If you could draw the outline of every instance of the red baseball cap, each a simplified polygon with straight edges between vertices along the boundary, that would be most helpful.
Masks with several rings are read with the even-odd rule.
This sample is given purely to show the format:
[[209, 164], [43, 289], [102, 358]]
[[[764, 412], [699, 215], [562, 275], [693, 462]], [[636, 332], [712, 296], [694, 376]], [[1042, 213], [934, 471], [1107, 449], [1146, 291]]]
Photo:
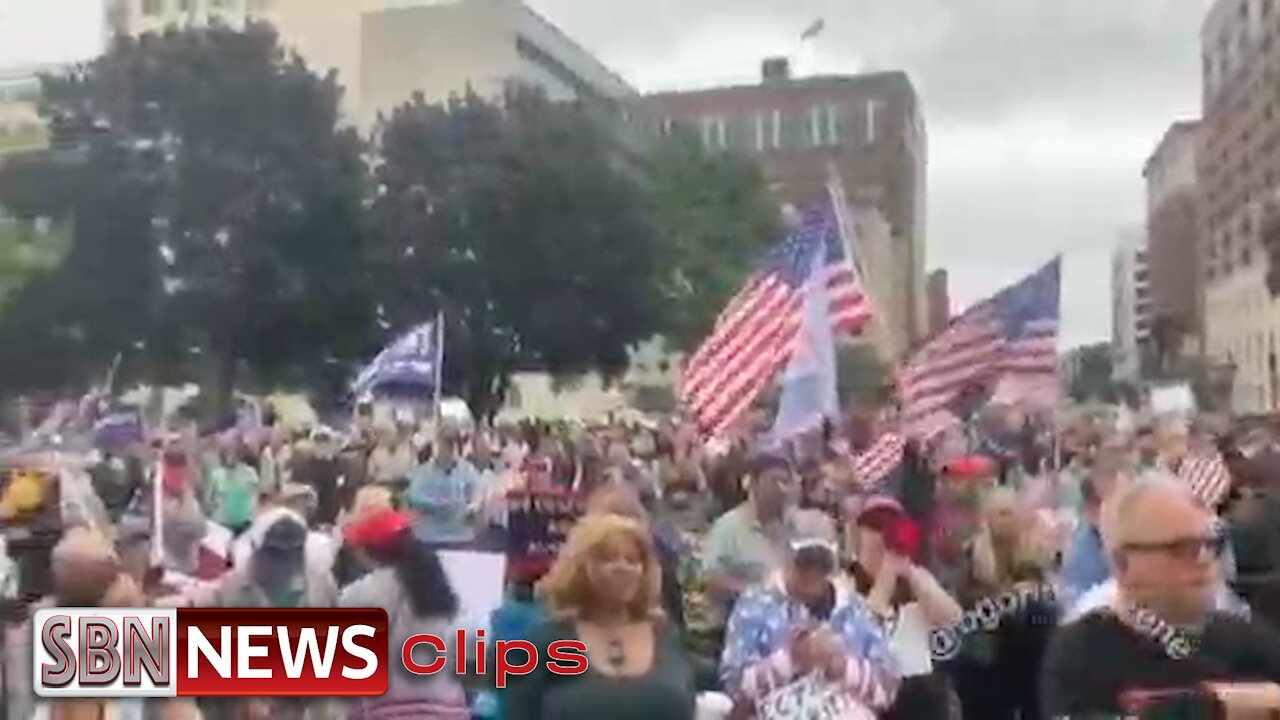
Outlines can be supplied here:
[[391, 509], [385, 509], [376, 512], [346, 527], [343, 534], [346, 541], [354, 546], [367, 548], [374, 547], [384, 547], [392, 544], [411, 527], [411, 520], [407, 512]]

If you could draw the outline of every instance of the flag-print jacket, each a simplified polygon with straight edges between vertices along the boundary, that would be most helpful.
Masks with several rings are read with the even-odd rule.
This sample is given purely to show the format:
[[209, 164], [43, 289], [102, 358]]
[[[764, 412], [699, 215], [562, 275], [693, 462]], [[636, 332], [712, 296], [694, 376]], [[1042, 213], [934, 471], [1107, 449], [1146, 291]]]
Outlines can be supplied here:
[[[770, 582], [747, 590], [737, 601], [728, 624], [721, 666], [721, 677], [723, 690], [751, 704], [763, 699], [776, 689], [798, 679], [799, 673], [792, 661], [788, 648], [791, 629], [809, 618], [808, 610], [800, 603], [787, 597], [780, 576]], [[848, 660], [845, 676], [840, 683], [850, 700], [873, 711], [882, 711], [892, 704], [901, 679], [883, 633], [859, 597], [847, 585], [835, 580], [836, 602], [830, 617], [824, 624], [843, 641]]]

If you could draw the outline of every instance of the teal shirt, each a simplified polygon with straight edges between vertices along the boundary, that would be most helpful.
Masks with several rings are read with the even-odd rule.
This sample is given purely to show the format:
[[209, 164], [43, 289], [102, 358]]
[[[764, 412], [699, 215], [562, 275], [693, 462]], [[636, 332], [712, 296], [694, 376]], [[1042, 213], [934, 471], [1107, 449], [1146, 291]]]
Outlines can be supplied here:
[[421, 521], [416, 529], [416, 534], [422, 541], [430, 543], [464, 543], [474, 540], [475, 532], [471, 509], [480, 487], [479, 473], [469, 462], [459, 459], [447, 470], [434, 462], [414, 468], [409, 475], [408, 501], [411, 507], [421, 515]]
[[234, 529], [244, 527], [251, 523], [254, 517], [259, 481], [257, 474], [251, 467], [242, 464], [232, 468], [221, 466], [216, 467], [210, 472], [211, 495], [216, 513], [215, 518], [217, 522], [225, 527]]

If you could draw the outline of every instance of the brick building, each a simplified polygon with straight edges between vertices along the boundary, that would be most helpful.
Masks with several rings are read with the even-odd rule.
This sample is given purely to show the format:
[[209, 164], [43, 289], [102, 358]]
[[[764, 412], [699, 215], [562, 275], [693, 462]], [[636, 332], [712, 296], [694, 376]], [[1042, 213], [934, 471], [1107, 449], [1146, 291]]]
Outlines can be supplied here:
[[1218, 0], [1209, 11], [1201, 30], [1202, 68], [1202, 115], [1197, 166], [1197, 189], [1204, 305], [1204, 348], [1209, 362], [1235, 373], [1230, 403], [1236, 412], [1265, 412], [1276, 408], [1280, 394], [1276, 379], [1277, 336], [1280, 332], [1280, 307], [1265, 286], [1267, 266], [1259, 231], [1265, 217], [1280, 211], [1276, 190], [1280, 182], [1280, 21], [1280, 4], [1270, 0]]
[[684, 131], [697, 133], [708, 146], [757, 156], [775, 193], [783, 202], [805, 202], [825, 192], [831, 167], [837, 168], [850, 204], [869, 226], [884, 225], [888, 235], [882, 248], [859, 245], [859, 259], [889, 335], [889, 353], [899, 356], [927, 333], [924, 281], [925, 174], [927, 146], [923, 117], [915, 89], [905, 72], [887, 72], [862, 75], [792, 78], [786, 60], [765, 60], [760, 84], [656, 94], [645, 97], [645, 116], [653, 131], [662, 134]]

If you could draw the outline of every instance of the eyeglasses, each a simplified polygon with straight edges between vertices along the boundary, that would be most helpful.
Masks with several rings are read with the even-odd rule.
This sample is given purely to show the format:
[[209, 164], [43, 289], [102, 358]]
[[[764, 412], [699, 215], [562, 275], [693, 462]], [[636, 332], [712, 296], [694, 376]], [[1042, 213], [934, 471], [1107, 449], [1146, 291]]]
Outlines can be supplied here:
[[1200, 537], [1184, 538], [1158, 543], [1128, 543], [1121, 546], [1122, 551], [1131, 552], [1162, 553], [1172, 558], [1183, 561], [1194, 561], [1205, 557], [1206, 553], [1211, 557], [1216, 558], [1222, 555], [1226, 546], [1226, 537], [1219, 533], [1209, 537]]

